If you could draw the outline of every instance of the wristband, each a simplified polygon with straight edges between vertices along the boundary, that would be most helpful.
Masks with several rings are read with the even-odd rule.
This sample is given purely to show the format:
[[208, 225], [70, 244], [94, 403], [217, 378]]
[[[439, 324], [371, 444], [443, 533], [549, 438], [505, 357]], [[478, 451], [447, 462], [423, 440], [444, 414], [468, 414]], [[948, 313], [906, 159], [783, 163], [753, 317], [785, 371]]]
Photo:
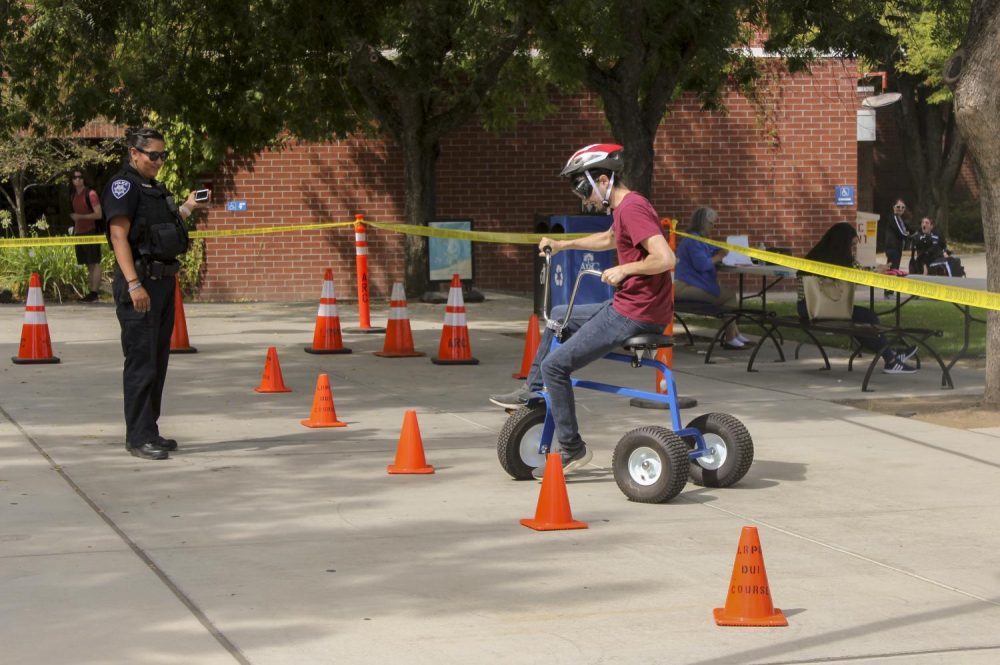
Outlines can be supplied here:
[[127, 281], [128, 284], [139, 283], [141, 283], [141, 279], [137, 277], [137, 278], [132, 279], [128, 280]]
[[129, 287], [127, 292], [130, 294], [135, 291], [142, 287], [142, 286], [141, 282], [133, 286]]
[[186, 204], [182, 204], [179, 208], [179, 211], [184, 211], [185, 215], [184, 216], [186, 217], [191, 215], [192, 211], [188, 208]]

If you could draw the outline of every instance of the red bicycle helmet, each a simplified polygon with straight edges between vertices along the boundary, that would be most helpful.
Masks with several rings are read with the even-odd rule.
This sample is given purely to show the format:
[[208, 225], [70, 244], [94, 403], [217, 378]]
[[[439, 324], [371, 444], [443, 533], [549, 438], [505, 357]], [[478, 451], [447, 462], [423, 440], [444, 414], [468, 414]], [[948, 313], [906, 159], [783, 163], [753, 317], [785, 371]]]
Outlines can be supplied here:
[[621, 170], [624, 166], [623, 157], [623, 146], [616, 144], [607, 144], [592, 144], [580, 149], [572, 155], [561, 172], [560, 177], [567, 177], [582, 173], [588, 170], [600, 168], [616, 172]]

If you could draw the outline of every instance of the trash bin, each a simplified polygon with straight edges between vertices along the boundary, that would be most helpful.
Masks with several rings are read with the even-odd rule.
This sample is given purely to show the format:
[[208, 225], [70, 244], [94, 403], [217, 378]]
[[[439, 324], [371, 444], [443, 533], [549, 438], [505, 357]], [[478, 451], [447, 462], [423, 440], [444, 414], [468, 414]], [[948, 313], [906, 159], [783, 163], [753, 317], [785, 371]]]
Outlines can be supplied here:
[[[616, 250], [595, 251], [587, 250], [568, 250], [555, 255], [551, 262], [551, 286], [549, 307], [568, 304], [579, 271], [586, 268], [602, 271], [615, 265]], [[547, 219], [536, 217], [536, 233], [552, 234], [571, 233], [592, 233], [609, 230], [612, 223], [612, 215], [595, 215], [583, 216], [553, 215]], [[613, 296], [615, 289], [595, 276], [583, 277], [574, 305], [604, 302]], [[535, 312], [541, 316], [544, 296], [544, 257], [538, 256], [535, 262], [536, 271], [535, 290]]]

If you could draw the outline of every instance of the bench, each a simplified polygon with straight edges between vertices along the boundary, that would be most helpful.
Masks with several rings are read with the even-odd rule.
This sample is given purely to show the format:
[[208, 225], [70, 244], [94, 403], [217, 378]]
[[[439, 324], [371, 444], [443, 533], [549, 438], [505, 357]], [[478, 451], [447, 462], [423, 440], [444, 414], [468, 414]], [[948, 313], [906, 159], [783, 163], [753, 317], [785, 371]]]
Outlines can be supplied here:
[[[850, 320], [835, 320], [825, 319], [804, 320], [799, 317], [786, 316], [767, 318], [764, 333], [752, 349], [747, 368], [747, 372], [754, 372], [753, 367], [758, 354], [769, 337], [776, 345], [780, 335], [779, 328], [790, 328], [802, 331], [820, 351], [825, 365], [823, 370], [830, 370], [831, 366], [825, 348], [816, 335], [838, 335], [852, 338], [884, 336], [885, 344], [875, 353], [868, 367], [861, 386], [863, 392], [870, 392], [868, 385], [883, 351], [894, 346], [916, 346], [925, 350], [938, 364], [942, 373], [942, 388], [954, 389], [949, 369], [936, 351], [928, 342], [929, 338], [942, 336], [942, 331], [929, 329], [856, 323]], [[863, 349], [855, 340], [848, 364], [848, 371], [853, 371], [854, 360], [861, 355]], [[800, 342], [795, 352], [795, 360], [799, 357]], [[784, 355], [780, 354], [780, 363], [785, 361]], [[921, 359], [917, 356], [918, 368]]]
[[[702, 301], [684, 300], [676, 300], [674, 304], [674, 317], [683, 328], [688, 340], [687, 345], [694, 346], [694, 338], [684, 318], [686, 316], [694, 316], [708, 318], [714, 318], [720, 321], [717, 332], [712, 339], [705, 356], [705, 364], [712, 364], [711, 356], [716, 346], [722, 343], [725, 330], [731, 323], [746, 323], [762, 328], [766, 333], [769, 326], [767, 322], [775, 316], [774, 312], [770, 312], [759, 309], [739, 308], [727, 308]], [[780, 357], [784, 361], [784, 355], [780, 344], [784, 341], [779, 331], [776, 330], [775, 347]]]

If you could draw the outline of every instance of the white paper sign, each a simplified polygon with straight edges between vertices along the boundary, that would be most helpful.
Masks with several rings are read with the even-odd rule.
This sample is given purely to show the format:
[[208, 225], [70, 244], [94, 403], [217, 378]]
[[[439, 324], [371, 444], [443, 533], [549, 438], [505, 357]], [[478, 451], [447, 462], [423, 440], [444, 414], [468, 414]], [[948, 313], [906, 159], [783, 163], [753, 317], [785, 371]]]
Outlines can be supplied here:
[[[723, 259], [722, 263], [727, 266], [731, 266], [752, 265], [752, 260], [747, 256], [743, 254], [730, 251]], [[747, 235], [737, 235], [735, 236], [729, 236], [725, 239], [728, 244], [735, 245], [742, 247], [749, 247], [749, 240]]]

